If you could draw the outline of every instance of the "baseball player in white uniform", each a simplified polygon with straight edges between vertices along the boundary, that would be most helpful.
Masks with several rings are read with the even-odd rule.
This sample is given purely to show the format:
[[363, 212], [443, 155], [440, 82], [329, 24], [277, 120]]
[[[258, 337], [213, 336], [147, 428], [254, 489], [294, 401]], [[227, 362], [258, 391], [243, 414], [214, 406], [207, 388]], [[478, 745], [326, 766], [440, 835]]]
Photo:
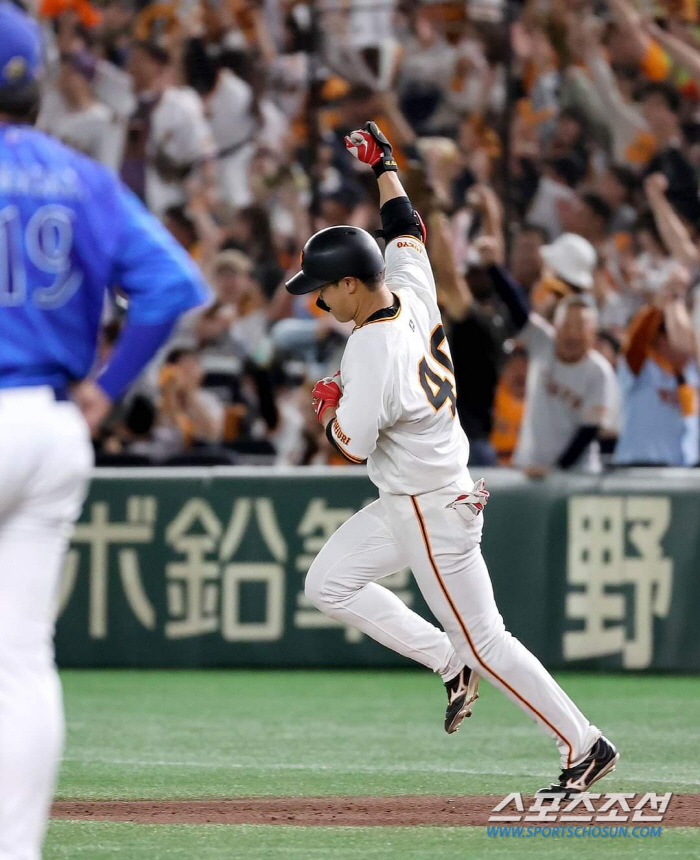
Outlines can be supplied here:
[[[489, 498], [482, 479], [474, 483], [467, 467], [470, 446], [457, 418], [454, 371], [438, 308], [435, 283], [424, 243], [426, 230], [401, 186], [390, 143], [373, 122], [345, 138], [350, 154], [372, 167], [378, 179], [385, 257], [370, 234], [351, 226], [328, 227], [311, 237], [302, 251], [302, 270], [286, 284], [292, 294], [319, 292], [318, 304], [341, 322], [355, 321], [337, 375], [320, 381], [313, 390], [314, 409], [332, 445], [353, 463], [367, 462], [369, 476], [379, 491], [379, 497], [341, 526], [321, 550], [308, 572], [304, 589], [315, 606], [334, 619], [357, 628], [388, 647], [440, 674], [449, 692], [445, 731], [454, 732], [474, 708], [480, 676], [498, 688], [558, 743], [562, 771], [558, 781], [542, 791], [568, 794], [584, 791], [614, 768], [620, 754], [557, 684], [538, 660], [504, 628], [480, 546], [484, 506]], [[425, 599], [444, 632], [417, 615], [377, 581], [409, 565]]]

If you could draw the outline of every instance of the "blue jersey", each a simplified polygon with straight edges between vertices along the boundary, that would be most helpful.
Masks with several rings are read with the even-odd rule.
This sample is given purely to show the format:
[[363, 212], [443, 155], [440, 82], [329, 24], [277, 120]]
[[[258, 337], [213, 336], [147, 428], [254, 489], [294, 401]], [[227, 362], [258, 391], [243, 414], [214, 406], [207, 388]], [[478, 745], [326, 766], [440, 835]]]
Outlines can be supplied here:
[[202, 302], [208, 292], [194, 264], [174, 239], [109, 170], [28, 126], [0, 124], [0, 387], [48, 385], [63, 391], [69, 382], [85, 378], [93, 368], [106, 287], [120, 287], [129, 298], [128, 320], [142, 324], [163, 324]]
[[[623, 397], [622, 410], [624, 418], [614, 456], [614, 462], [623, 465], [633, 463], [647, 463], [674, 466], [693, 466], [697, 463], [699, 454], [699, 422], [698, 413], [684, 415], [679, 396], [679, 384], [674, 374], [664, 369], [652, 357], [647, 357], [638, 374], [633, 373], [624, 358], [618, 363], [618, 376]], [[689, 362], [684, 369], [685, 381], [697, 389], [699, 379], [694, 362]]]

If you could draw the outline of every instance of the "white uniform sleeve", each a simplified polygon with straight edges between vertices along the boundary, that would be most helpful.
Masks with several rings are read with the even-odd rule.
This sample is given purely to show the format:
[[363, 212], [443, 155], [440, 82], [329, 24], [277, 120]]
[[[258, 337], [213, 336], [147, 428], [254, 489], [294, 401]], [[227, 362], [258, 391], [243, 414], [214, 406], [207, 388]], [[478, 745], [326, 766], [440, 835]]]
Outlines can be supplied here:
[[436, 287], [426, 248], [418, 238], [409, 235], [399, 237], [388, 243], [385, 252], [385, 282], [390, 289], [394, 288], [409, 287], [424, 299], [429, 298], [433, 303], [437, 303]]
[[581, 407], [581, 424], [602, 427], [609, 426], [617, 395], [616, 387], [617, 383], [613, 370], [600, 364], [596, 364]]
[[341, 366], [341, 378], [342, 394], [335, 418], [331, 423], [328, 433], [333, 445], [351, 462], [363, 463], [375, 449], [380, 430], [395, 422], [394, 373], [386, 338], [369, 331], [355, 332], [348, 342]]

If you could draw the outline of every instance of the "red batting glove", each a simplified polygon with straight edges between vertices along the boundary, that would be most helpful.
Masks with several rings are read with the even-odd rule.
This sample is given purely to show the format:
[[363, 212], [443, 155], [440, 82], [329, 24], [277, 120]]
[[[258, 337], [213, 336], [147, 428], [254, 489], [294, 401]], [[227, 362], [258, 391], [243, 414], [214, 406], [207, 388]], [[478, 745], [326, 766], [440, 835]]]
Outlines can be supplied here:
[[365, 128], [356, 130], [345, 137], [345, 145], [349, 152], [360, 161], [371, 166], [377, 178], [383, 173], [389, 171], [397, 171], [398, 167], [392, 153], [392, 145], [374, 122], [366, 122]]
[[[312, 401], [312, 405], [320, 423], [323, 424], [323, 414], [327, 408], [331, 408], [337, 409], [342, 392], [338, 384], [334, 381], [334, 377], [326, 377], [315, 384], [312, 393], [313, 397]], [[333, 376], [339, 376], [339, 371]]]

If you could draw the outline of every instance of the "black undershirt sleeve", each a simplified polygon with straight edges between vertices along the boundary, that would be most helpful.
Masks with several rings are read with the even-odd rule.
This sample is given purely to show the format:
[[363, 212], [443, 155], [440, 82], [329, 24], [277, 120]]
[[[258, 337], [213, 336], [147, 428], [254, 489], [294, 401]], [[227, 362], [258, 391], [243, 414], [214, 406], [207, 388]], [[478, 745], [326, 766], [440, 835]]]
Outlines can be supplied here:
[[[332, 431], [334, 420], [329, 421], [325, 429], [326, 436], [333, 448], [347, 460], [357, 465], [358, 461], [350, 459], [337, 443]], [[367, 462], [364, 459], [362, 463]]]
[[596, 437], [598, 433], [598, 427], [593, 425], [583, 425], [577, 430], [569, 445], [559, 458], [557, 465], [562, 469], [568, 469], [576, 463], [587, 448]]
[[490, 265], [487, 270], [488, 275], [498, 295], [507, 307], [516, 329], [520, 331], [528, 321], [530, 309], [529, 299], [524, 289], [510, 274], [506, 269], [498, 265]]

